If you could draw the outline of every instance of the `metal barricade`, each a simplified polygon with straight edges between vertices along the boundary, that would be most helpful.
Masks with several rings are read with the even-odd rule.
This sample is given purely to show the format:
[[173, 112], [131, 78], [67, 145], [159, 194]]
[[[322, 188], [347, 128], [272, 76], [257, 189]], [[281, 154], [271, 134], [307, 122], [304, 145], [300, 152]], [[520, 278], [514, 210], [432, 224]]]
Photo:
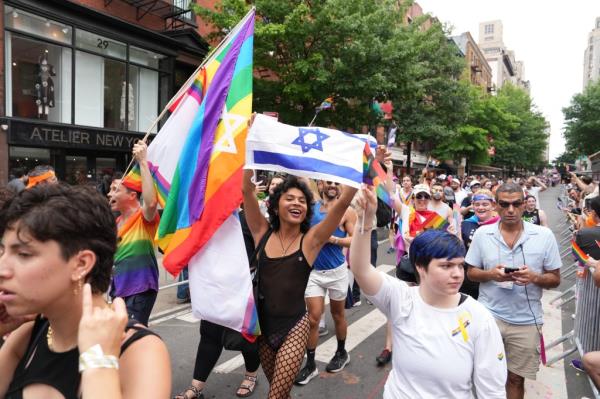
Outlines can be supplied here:
[[[600, 351], [600, 290], [595, 285], [593, 278], [594, 269], [590, 268], [584, 277], [577, 280], [577, 303], [574, 332], [574, 336], [576, 348], [582, 358], [585, 353], [595, 351]], [[600, 395], [593, 382], [588, 378], [593, 392], [596, 398], [600, 399]]]

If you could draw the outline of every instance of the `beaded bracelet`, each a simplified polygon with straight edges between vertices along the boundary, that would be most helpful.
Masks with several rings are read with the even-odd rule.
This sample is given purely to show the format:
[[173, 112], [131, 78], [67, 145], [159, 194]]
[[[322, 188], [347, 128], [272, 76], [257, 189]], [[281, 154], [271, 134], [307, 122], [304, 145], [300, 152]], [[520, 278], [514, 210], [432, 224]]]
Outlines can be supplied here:
[[104, 354], [100, 345], [96, 344], [80, 355], [79, 360], [79, 371], [80, 373], [88, 369], [103, 368], [119, 369], [119, 365], [117, 357], [109, 355], [104, 355]]

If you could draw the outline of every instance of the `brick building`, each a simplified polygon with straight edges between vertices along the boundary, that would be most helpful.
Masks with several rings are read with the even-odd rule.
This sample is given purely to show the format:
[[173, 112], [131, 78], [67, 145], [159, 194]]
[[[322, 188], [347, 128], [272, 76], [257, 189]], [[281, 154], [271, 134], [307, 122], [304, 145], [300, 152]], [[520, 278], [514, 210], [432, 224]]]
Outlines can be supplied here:
[[492, 86], [492, 70], [483, 53], [469, 32], [465, 32], [460, 35], [451, 37], [452, 39], [457, 45], [465, 59], [466, 64], [465, 69], [465, 74], [466, 76], [472, 84], [479, 86], [486, 92], [491, 90]]
[[[202, 37], [210, 27], [187, 10], [188, 0], [37, 0], [0, 0], [0, 40], [4, 47], [4, 57], [0, 57], [0, 185], [6, 182], [12, 169], [19, 167], [27, 171], [38, 164], [50, 164], [54, 166], [60, 179], [75, 183], [75, 175], [82, 175], [93, 181], [102, 175], [124, 170], [129, 160], [133, 141], [144, 136], [165, 105], [203, 60], [208, 50], [208, 44]], [[210, 5], [215, 1], [201, 0], [201, 5]], [[150, 132], [158, 131], [160, 124]]]

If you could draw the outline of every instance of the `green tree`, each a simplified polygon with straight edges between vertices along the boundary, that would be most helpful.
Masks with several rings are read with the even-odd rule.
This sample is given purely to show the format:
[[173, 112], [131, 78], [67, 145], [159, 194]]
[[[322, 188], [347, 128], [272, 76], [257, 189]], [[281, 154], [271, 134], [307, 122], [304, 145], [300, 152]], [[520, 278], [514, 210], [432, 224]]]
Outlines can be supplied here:
[[459, 81], [464, 68], [465, 62], [458, 49], [447, 37], [448, 31], [438, 22], [431, 23], [428, 16], [422, 16], [409, 25], [401, 26], [390, 44], [390, 53], [398, 67], [392, 77], [393, 86], [389, 92], [395, 103], [395, 115], [400, 131], [399, 140], [413, 142], [430, 142], [435, 146], [439, 141], [456, 134], [458, 128], [464, 120], [468, 107], [469, 93], [467, 87]]
[[[394, 102], [394, 114], [399, 126], [398, 140], [428, 140], [449, 134], [463, 118], [465, 93], [461, 89], [458, 80], [464, 64], [453, 45], [449, 44], [443, 27], [437, 22], [430, 24], [427, 16], [416, 19], [412, 24], [404, 25], [401, 19], [410, 2], [402, 2], [402, 7], [397, 0], [325, 0], [319, 1], [255, 0], [258, 16], [255, 31], [255, 68], [259, 71], [271, 71], [276, 78], [255, 79], [254, 96], [254, 108], [258, 111], [277, 111], [284, 122], [294, 124], [306, 124], [312, 119], [316, 108], [326, 97], [333, 96], [335, 109], [320, 113], [316, 123], [320, 125], [332, 124], [342, 128], [373, 124], [376, 118], [369, 107], [373, 97], [386, 98]], [[244, 0], [223, 0], [215, 12], [195, 6], [194, 10], [217, 27], [216, 36], [221, 36], [239, 20], [248, 7]]]
[[[335, 110], [322, 112], [316, 122], [320, 125], [334, 124], [339, 127], [358, 126], [369, 119], [369, 102], [374, 95], [388, 92], [394, 83], [389, 78], [393, 64], [389, 50], [389, 43], [401, 24], [402, 12], [395, 0], [339, 0], [313, 1], [255, 0], [258, 18], [255, 25], [254, 58], [255, 70], [270, 71], [276, 78], [255, 79], [254, 94], [254, 108], [258, 111], [277, 111], [284, 122], [294, 124], [307, 124], [312, 118], [318, 105], [327, 97], [333, 96]], [[195, 11], [219, 28], [216, 35], [221, 36], [239, 20], [248, 7], [243, 0], [223, 0], [215, 12], [195, 6]]]
[[574, 155], [589, 155], [594, 153], [600, 151], [600, 81], [591, 84], [581, 93], [575, 95], [571, 100], [571, 104], [563, 110], [566, 126], [563, 135], [566, 141], [566, 150]]
[[546, 148], [549, 135], [547, 121], [534, 105], [528, 93], [522, 89], [510, 84], [506, 84], [497, 92], [496, 101], [499, 108], [511, 116], [515, 127], [503, 132], [499, 137], [494, 137], [494, 142], [496, 149], [496, 153], [491, 164], [498, 167], [505, 167], [510, 170], [519, 169], [534, 170], [544, 165], [543, 154]]
[[516, 127], [516, 118], [502, 109], [499, 104], [498, 98], [482, 92], [480, 87], [472, 85], [467, 81], [462, 82], [468, 92], [467, 110], [464, 122], [451, 134], [446, 136], [439, 141], [434, 151], [435, 156], [442, 159], [450, 159], [458, 161], [465, 156], [471, 164], [488, 164], [491, 160], [488, 150], [492, 147], [496, 147], [497, 142], [502, 143], [506, 141], [507, 133]]

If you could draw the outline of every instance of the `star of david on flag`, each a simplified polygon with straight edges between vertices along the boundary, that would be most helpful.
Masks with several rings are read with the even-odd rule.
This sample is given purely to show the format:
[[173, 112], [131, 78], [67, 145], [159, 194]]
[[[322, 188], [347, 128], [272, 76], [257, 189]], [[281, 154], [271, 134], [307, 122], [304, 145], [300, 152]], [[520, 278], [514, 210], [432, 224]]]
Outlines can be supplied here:
[[[323, 152], [323, 141], [330, 137], [326, 134], [320, 132], [318, 128], [305, 128], [299, 127], [299, 136], [291, 143], [301, 146], [302, 152], [306, 153], [313, 149]], [[312, 138], [313, 134], [315, 137], [314, 141], [311, 142], [306, 140]]]
[[367, 139], [332, 129], [320, 127], [296, 127], [280, 123], [272, 118], [259, 114], [255, 118], [246, 140], [246, 162], [245, 169], [254, 169], [288, 173], [298, 176], [338, 182], [350, 186], [359, 188], [363, 180], [363, 171], [362, 158]]

